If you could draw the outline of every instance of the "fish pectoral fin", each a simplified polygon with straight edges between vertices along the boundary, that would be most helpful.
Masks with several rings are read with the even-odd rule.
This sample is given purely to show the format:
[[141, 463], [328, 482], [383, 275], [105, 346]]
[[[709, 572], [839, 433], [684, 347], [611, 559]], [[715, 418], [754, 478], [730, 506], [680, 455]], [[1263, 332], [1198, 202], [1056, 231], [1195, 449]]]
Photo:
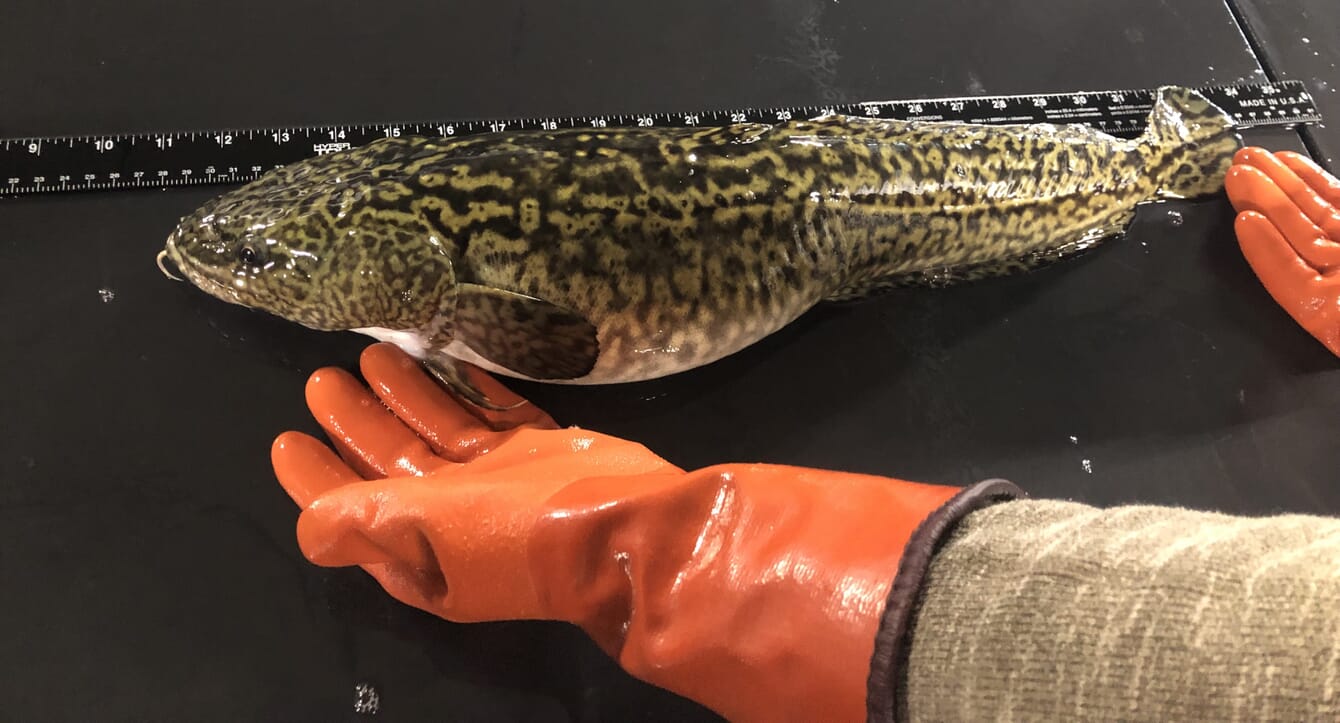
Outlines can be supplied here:
[[569, 380], [585, 376], [595, 367], [599, 350], [596, 328], [583, 315], [541, 299], [492, 287], [465, 283], [458, 285], [453, 336], [489, 362], [535, 380]]
[[491, 401], [486, 394], [475, 385], [464, 372], [463, 367], [465, 363], [446, 355], [433, 355], [423, 360], [424, 367], [452, 394], [478, 407], [492, 411], [509, 411], [525, 405], [528, 401], [524, 400], [511, 405], [504, 406]]

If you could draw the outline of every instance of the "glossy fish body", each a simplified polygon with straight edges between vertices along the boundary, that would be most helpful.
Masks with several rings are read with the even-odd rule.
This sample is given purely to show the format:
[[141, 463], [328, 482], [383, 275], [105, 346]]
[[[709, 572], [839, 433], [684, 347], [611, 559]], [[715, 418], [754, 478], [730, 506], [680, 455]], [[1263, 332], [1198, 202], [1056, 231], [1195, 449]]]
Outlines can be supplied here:
[[822, 301], [862, 297], [893, 285], [950, 282], [1020, 271], [1082, 250], [1123, 231], [1139, 204], [1161, 197], [1192, 197], [1218, 191], [1239, 143], [1229, 118], [1190, 89], [1161, 89], [1145, 136], [1126, 141], [1080, 126], [987, 126], [831, 116], [776, 125], [742, 124], [721, 128], [650, 128], [507, 133], [458, 139], [390, 139], [287, 166], [215, 200], [182, 222], [164, 251], [192, 282], [214, 295], [320, 329], [353, 330], [395, 342], [440, 369], [459, 359], [511, 376], [560, 383], [612, 383], [654, 378], [707, 364], [770, 335]]

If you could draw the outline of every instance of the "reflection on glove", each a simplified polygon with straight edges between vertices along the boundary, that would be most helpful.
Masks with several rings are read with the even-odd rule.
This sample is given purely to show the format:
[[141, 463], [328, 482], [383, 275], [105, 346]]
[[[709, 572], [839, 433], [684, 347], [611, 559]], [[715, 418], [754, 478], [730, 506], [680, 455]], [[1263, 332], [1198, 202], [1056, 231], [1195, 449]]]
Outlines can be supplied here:
[[1291, 152], [1272, 153], [1252, 146], [1238, 151], [1225, 182], [1227, 194], [1239, 214], [1234, 227], [1245, 257], [1271, 296], [1297, 322], [1335, 354], [1340, 355], [1340, 182], [1303, 155]]
[[[379, 343], [366, 350], [360, 364], [372, 393], [341, 370], [320, 370], [307, 385], [308, 404], [342, 456], [306, 435], [290, 431], [277, 439], [271, 456], [280, 482], [299, 505], [298, 539], [305, 556], [320, 566], [360, 565], [398, 600], [456, 622], [549, 618], [579, 625], [632, 675], [701, 703], [732, 720], [863, 720], [871, 709], [889, 709], [898, 647], [933, 545], [954, 518], [1018, 491], [998, 480], [966, 490], [870, 476], [766, 465], [723, 465], [686, 473], [633, 442], [574, 428], [560, 429], [543, 413], [528, 405], [500, 415], [458, 405], [397, 348]], [[472, 369], [482, 390], [505, 405], [518, 399], [487, 375]]]

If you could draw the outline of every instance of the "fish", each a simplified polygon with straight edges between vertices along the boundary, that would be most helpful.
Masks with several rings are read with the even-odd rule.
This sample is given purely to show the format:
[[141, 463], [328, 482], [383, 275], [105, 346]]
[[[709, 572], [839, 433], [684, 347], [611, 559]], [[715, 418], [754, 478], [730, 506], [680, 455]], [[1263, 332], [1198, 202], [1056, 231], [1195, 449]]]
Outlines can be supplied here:
[[286, 165], [216, 197], [181, 219], [159, 254], [203, 293], [321, 331], [350, 331], [395, 344], [419, 361], [450, 390], [481, 407], [500, 408], [469, 381], [463, 363], [512, 378], [555, 384], [614, 384], [659, 378], [707, 365], [741, 350], [780, 330], [820, 303], [862, 300], [906, 285], [942, 286], [1025, 272], [1075, 256], [1125, 232], [1140, 205], [1167, 199], [1197, 198], [1219, 192], [1240, 141], [1232, 118], [1192, 88], [1158, 87], [1142, 135], [1125, 140], [1082, 124], [989, 124], [885, 119], [832, 113], [782, 122], [699, 126], [503, 131], [464, 137], [393, 137]]

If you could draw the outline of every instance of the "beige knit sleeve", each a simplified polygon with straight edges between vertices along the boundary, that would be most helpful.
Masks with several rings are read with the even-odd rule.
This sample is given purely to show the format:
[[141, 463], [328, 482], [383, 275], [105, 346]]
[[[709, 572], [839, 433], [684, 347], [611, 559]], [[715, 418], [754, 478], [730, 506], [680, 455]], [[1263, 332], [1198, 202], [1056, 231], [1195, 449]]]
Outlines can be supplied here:
[[1169, 508], [1127, 507], [1104, 510], [1068, 502], [1025, 500], [989, 506], [965, 517], [932, 560], [910, 628], [898, 706], [900, 719], [935, 721], [1029, 720], [1216, 721], [1340, 721], [1340, 520], [1305, 516], [1247, 518]]

